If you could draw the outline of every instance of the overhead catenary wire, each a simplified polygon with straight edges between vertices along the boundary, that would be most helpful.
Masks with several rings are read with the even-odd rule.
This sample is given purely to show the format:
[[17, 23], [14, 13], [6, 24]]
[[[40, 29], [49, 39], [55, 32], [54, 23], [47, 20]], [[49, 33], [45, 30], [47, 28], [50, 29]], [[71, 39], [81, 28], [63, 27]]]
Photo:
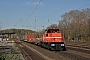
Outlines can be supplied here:
[[[26, 13], [25, 18], [27, 16], [33, 5], [31, 5], [28, 12]], [[34, 3], [34, 2], [33, 1], [33, 3]]]
[[[70, 3], [61, 8], [61, 10], [70, 5], [71, 1]], [[49, 15], [49, 17], [54, 14], [60, 11], [60, 8], [58, 11], [54, 12], [53, 13]], [[57, 18], [49, 19], [48, 17], [48, 21], [46, 23], [48, 22], [49, 24], [50, 20], [55, 20]], [[32, 16], [33, 13], [39, 4], [38, 4], [34, 10], [30, 15], [29, 17]], [[80, 9], [84, 7], [90, 5], [88, 4], [85, 5], [77, 9]], [[29, 18], [28, 18], [25, 23], [26, 23]], [[61, 16], [57, 17], [58, 18]], [[73, 0], [73, 1], [74, 1], [75, 0]], [[44, 23], [45, 25], [45, 22]], [[42, 24], [43, 24], [43, 23], [42, 22]]]
[[80, 9], [89, 5], [90, 5], [90, 3], [87, 4], [77, 9]]
[[[87, 4], [78, 8], [79, 9], [80, 9], [89, 5], [90, 5], [90, 3]], [[50, 20], [56, 20], [54, 19], [61, 17], [59, 16], [57, 17], [52, 19], [48, 19], [48, 22], [50, 22]], [[53, 13], [51, 14], [53, 14], [57, 12], [59, 11], [57, 11]], [[49, 14], [49, 16], [50, 16], [50, 15]], [[45, 22], [44, 21], [44, 23], [45, 23]], [[46, 21], [46, 23], [47, 23], [47, 22]]]
[[[79, 9], [80, 9], [89, 5], [90, 5], [90, 3], [87, 4], [78, 8]], [[54, 18], [50, 20], [55, 20], [57, 18]], [[61, 16], [56, 17], [59, 18]]]
[[[67, 4], [63, 7], [57, 11], [56, 11], [53, 13], [49, 15], [49, 17], [54, 14], [66, 7], [71, 4], [71, 3], [75, 1], [76, 0], [73, 0], [73, 1]], [[23, 25], [27, 22], [27, 21], [32, 15], [38, 6], [42, 0], [40, 0], [36, 7], [35, 8], [26, 20]], [[48, 19], [48, 24], [50, 21], [50, 19]]]
[[[60, 11], [74, 2], [76, 0], [74, 0], [70, 2], [63, 7], [56, 11], [52, 13], [48, 16], [48, 22], [49, 24], [51, 19], [49, 17]], [[54, 19], [53, 18], [53, 20], [54, 20]], [[44, 21], [44, 23], [45, 23], [45, 22]], [[47, 23], [47, 22], [46, 21], [46, 23]], [[42, 22], [42, 24], [43, 24], [43, 23]]]
[[[80, 9], [89, 5], [90, 5], [90, 3], [87, 4], [78, 8], [79, 9]], [[55, 20], [56, 18], [52, 19], [50, 20]], [[57, 18], [60, 17], [59, 15]]]
[[56, 11], [50, 14], [49, 17], [56, 13], [60, 11], [64, 8], [68, 6], [76, 0], [73, 0], [73, 1], [67, 4], [63, 7]]
[[36, 7], [35, 8], [26, 20], [24, 24], [23, 25], [25, 24], [32, 15], [38, 6], [42, 0], [40, 0]]
[[[28, 11], [25, 15], [25, 17], [26, 17], [32, 8], [33, 5], [31, 5]], [[21, 25], [22, 28], [24, 25], [22, 19], [20, 19]], [[33, 4], [35, 2], [34, 0]]]

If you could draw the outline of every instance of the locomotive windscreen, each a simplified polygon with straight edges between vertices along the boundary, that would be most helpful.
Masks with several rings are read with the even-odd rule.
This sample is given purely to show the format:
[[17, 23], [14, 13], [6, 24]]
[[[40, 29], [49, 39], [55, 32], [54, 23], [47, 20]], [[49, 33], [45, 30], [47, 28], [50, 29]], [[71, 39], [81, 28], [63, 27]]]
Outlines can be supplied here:
[[55, 32], [59, 33], [59, 29], [49, 29], [48, 28], [47, 33], [55, 33]]

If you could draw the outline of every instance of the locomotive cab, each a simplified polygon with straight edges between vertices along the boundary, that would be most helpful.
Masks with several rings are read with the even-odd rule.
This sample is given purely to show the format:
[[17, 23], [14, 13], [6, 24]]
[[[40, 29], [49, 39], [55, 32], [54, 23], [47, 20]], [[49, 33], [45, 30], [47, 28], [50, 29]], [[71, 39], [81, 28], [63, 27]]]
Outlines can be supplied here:
[[51, 50], [66, 50], [64, 42], [65, 42], [61, 32], [60, 32], [58, 28], [54, 28], [46, 30], [45, 34], [43, 34], [42, 41], [41, 42], [41, 46], [42, 46]]

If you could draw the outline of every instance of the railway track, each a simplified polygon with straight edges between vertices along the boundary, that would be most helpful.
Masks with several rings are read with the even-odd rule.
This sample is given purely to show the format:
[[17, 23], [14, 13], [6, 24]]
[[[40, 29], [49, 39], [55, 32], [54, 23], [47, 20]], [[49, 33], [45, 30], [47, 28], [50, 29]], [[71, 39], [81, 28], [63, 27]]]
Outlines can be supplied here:
[[[78, 48], [83, 45], [83, 47], [89, 45], [89, 44], [86, 45], [86, 44], [80, 44], [81, 45], [77, 44], [78, 46], [75, 46], [76, 44], [74, 45], [73, 44], [71, 45], [69, 44], [69, 45], [67, 45], [67, 51], [49, 51], [48, 49], [42, 48], [40, 46], [37, 46], [29, 43], [26, 43], [26, 42], [22, 42], [22, 44], [24, 44], [24, 46], [26, 46], [28, 48], [25, 50], [26, 53], [26, 50], [29, 48], [31, 50], [34, 52], [34, 54], [39, 55], [39, 57], [41, 56], [43, 59], [45, 59], [45, 60], [60, 60], [61, 58], [62, 60], [90, 60], [90, 50], [88, 48], [82, 48], [82, 49], [81, 48]], [[29, 56], [32, 56], [32, 55], [29, 55]], [[30, 51], [28, 52], [29, 53]], [[33, 50], [33, 49], [35, 49]], [[34, 51], [35, 50], [35, 51]], [[27, 56], [27, 55], [26, 55]], [[33, 58], [33, 57], [32, 58]], [[29, 60], [30, 60], [30, 59]]]
[[32, 60], [32, 59], [26, 51], [22, 48], [21, 49], [21, 44], [19, 47], [21, 50], [25, 59], [26, 60]]
[[67, 50], [68, 49], [80, 52], [88, 54], [90, 54], [90, 49], [88, 49], [76, 47], [67, 46]]
[[[79, 52], [77, 48], [77, 50], [67, 48], [69, 49], [66, 51], [48, 51], [54, 53], [56, 56], [57, 54], [57, 59], [54, 60], [59, 60], [61, 57], [58, 56], [62, 56], [66, 59], [62, 59], [62, 60], [66, 60], [67, 57], [67, 60], [90, 60], [90, 54], [88, 54], [84, 52], [83, 53], [83, 48], [81, 53], [80, 50]], [[29, 45], [29, 44], [28, 43], [28, 45]], [[46, 48], [46, 50], [47, 50], [47, 49]]]
[[59, 52], [55, 52], [65, 57], [67, 57], [71, 60], [90, 60], [90, 55], [89, 54], [81, 53], [76, 51], [70, 50], [64, 52], [63, 51]]
[[67, 46], [67, 49], [73, 50], [84, 53], [90, 54], [90, 42], [85, 42], [87, 43], [83, 42], [81, 43], [74, 43], [65, 45]]
[[67, 41], [66, 46], [79, 47], [83, 48], [90, 49], [90, 42], [68, 42]]
[[46, 60], [34, 52], [24, 45], [22, 43], [16, 42], [16, 43], [20, 50], [23, 55], [23, 56], [25, 60], [38, 60], [36, 59], [41, 60]]
[[85, 42], [79, 43], [81, 42], [77, 43], [69, 43], [66, 45], [67, 49], [67, 51], [65, 52], [60, 52], [58, 53], [64, 56], [72, 58], [70, 59], [73, 60], [90, 60], [90, 42]]
[[63, 60], [67, 60], [65, 59], [70, 60], [68, 59], [64, 57], [59, 55], [59, 54], [53, 52], [55, 51], [51, 51], [47, 49], [43, 48], [42, 48], [39, 46], [34, 45], [29, 43], [23, 42], [25, 45], [29, 46], [34, 49], [41, 53], [42, 56], [42, 54], [45, 55], [41, 57], [44, 57], [45, 59], [46, 60], [61, 60], [59, 59]]

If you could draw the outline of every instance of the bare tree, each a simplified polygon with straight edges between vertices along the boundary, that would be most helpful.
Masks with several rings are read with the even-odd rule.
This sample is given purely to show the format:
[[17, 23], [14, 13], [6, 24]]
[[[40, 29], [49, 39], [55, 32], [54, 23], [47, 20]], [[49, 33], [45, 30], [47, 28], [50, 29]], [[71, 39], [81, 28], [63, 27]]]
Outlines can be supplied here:
[[59, 28], [65, 36], [66, 39], [71, 40], [69, 39], [76, 40], [84, 40], [84, 41], [89, 39], [90, 37], [90, 33], [89, 35], [90, 31], [90, 10], [88, 7], [87, 9], [77, 10], [73, 10], [64, 14], [60, 17], [63, 19], [59, 21], [58, 26]]

